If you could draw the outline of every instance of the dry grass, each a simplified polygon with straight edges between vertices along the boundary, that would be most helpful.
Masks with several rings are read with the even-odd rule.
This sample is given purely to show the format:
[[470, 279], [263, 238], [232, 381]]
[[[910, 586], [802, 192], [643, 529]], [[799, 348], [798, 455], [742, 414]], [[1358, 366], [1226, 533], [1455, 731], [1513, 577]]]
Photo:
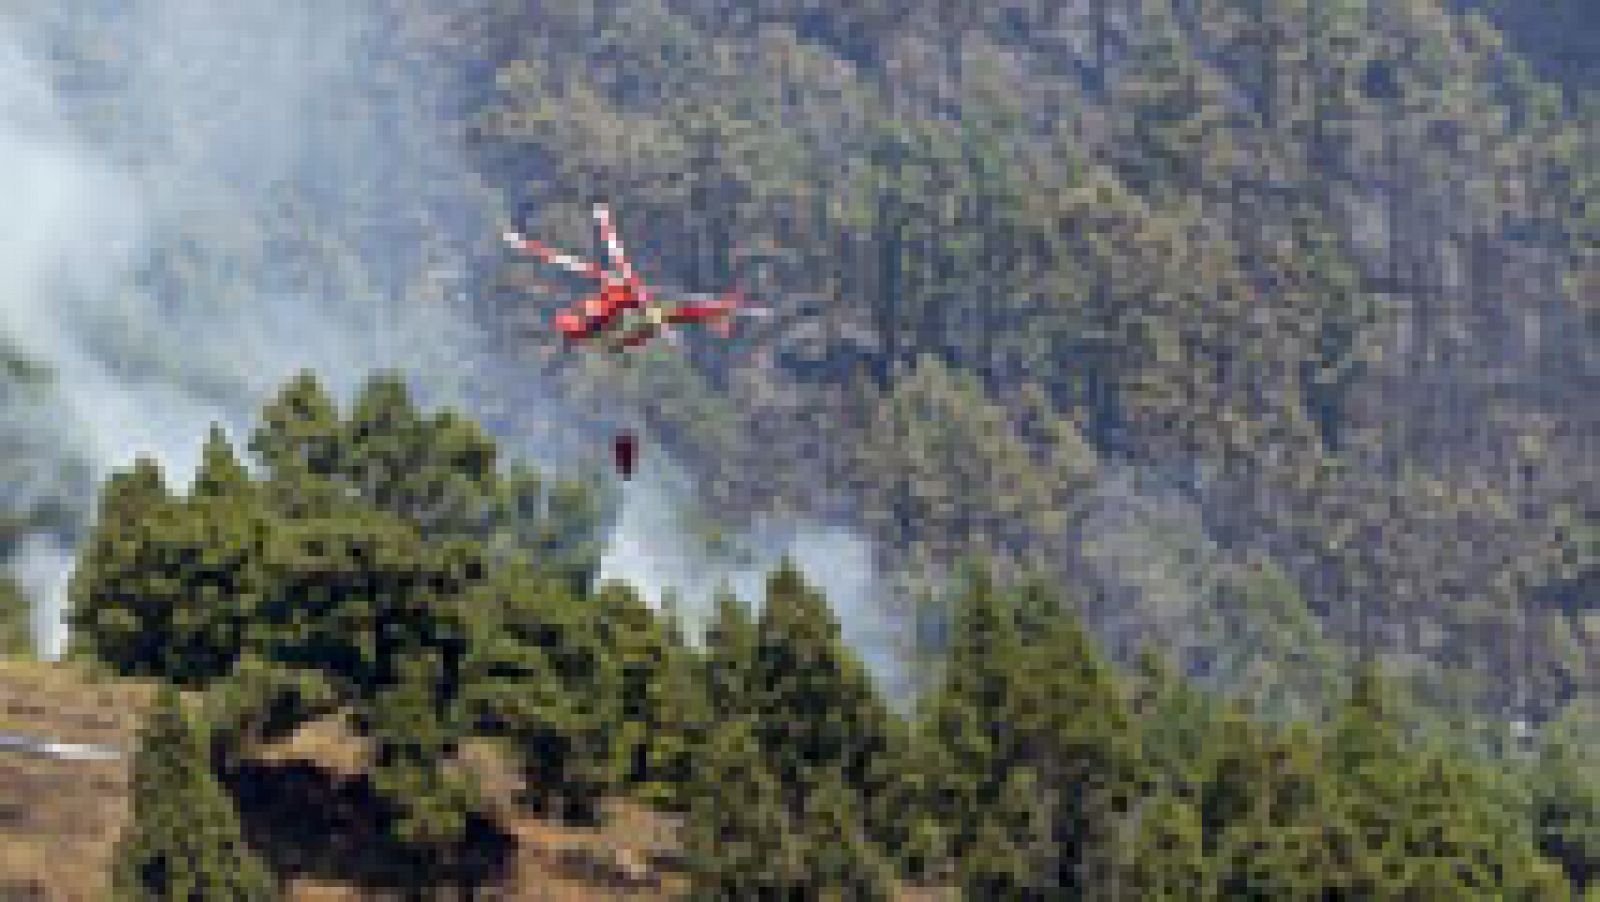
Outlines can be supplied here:
[[283, 741], [255, 750], [251, 758], [256, 761], [284, 764], [295, 762], [313, 763], [337, 775], [348, 777], [362, 773], [368, 762], [368, 747], [365, 741], [349, 729], [344, 715], [336, 714], [308, 723], [294, 735]]
[[[105, 878], [112, 848], [127, 816], [127, 761], [65, 761], [0, 751], [0, 899], [32, 899], [97, 902], [105, 896]], [[139, 713], [151, 694], [148, 686], [128, 681], [98, 681], [72, 665], [0, 660], [0, 731], [46, 737], [66, 742], [108, 745], [130, 750], [135, 742]]]

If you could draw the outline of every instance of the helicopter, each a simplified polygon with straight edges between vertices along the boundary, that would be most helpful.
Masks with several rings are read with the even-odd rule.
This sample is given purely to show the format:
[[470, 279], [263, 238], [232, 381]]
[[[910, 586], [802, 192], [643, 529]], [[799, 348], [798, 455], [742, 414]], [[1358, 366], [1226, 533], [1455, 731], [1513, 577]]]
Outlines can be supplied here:
[[[681, 299], [663, 303], [639, 277], [626, 254], [607, 204], [596, 204], [592, 210], [611, 268], [558, 250], [509, 229], [502, 236], [511, 247], [571, 273], [599, 282], [598, 290], [553, 316], [552, 323], [567, 345], [597, 346], [613, 353], [627, 352], [662, 336], [679, 347], [682, 343], [679, 326], [705, 324], [722, 337], [732, 337], [735, 316], [764, 316], [770, 311], [746, 306], [736, 290], [719, 295], [681, 293]], [[613, 443], [614, 466], [624, 480], [632, 477], [637, 461], [638, 442], [633, 432], [617, 433]]]

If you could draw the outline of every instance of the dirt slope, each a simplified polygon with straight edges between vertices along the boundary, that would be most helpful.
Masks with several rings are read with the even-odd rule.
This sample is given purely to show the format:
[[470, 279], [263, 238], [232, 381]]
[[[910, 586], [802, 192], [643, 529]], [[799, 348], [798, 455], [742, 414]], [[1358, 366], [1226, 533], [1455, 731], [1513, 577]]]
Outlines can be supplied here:
[[[99, 902], [104, 898], [111, 851], [128, 815], [128, 760], [62, 760], [12, 747], [0, 749], [0, 901]], [[497, 880], [470, 893], [472, 898], [529, 900], [670, 898], [680, 882], [652, 864], [670, 855], [674, 843], [670, 821], [626, 805], [616, 806], [606, 829], [583, 829], [518, 815], [502, 804], [495, 813], [494, 832], [505, 839]], [[248, 833], [270, 832], [282, 815], [299, 816], [303, 849], [331, 850], [332, 855], [302, 856], [280, 843], [267, 854], [279, 864], [303, 857], [307, 863], [290, 882], [291, 898], [302, 900], [384, 899], [396, 895], [361, 885], [360, 852], [361, 746], [335, 723], [317, 723], [289, 742], [265, 753], [254, 771], [264, 788], [280, 791], [264, 805], [244, 806]], [[0, 735], [133, 750], [140, 712], [151, 695], [150, 686], [128, 681], [96, 680], [73, 666], [0, 660]], [[490, 798], [509, 799], [515, 792], [514, 780], [488, 749], [474, 749], [467, 762], [482, 775]], [[318, 803], [317, 792], [334, 793], [332, 804]], [[469, 895], [459, 890], [439, 894], [445, 898]]]
[[[104, 898], [106, 866], [112, 846], [127, 816], [127, 760], [63, 760], [7, 748], [0, 751], [0, 900], [27, 899], [97, 902]], [[127, 749], [134, 745], [139, 713], [150, 693], [147, 686], [126, 681], [98, 682], [71, 666], [0, 660], [0, 733]]]
[[[560, 900], [665, 899], [681, 897], [686, 886], [675, 866], [678, 851], [675, 820], [624, 802], [608, 805], [605, 828], [592, 829], [551, 822], [519, 812], [511, 802], [522, 788], [514, 772], [490, 746], [471, 746], [459, 762], [476, 773], [491, 805], [462, 867], [468, 889], [440, 889], [439, 899]], [[336, 719], [311, 724], [292, 739], [259, 753], [233, 782], [249, 840], [289, 882], [289, 897], [300, 902], [399, 899], [373, 877], [394, 863], [372, 837], [371, 799], [363, 770], [365, 747]], [[105, 760], [60, 760], [14, 748], [0, 748], [0, 902], [102, 902], [112, 849], [128, 815], [128, 757]], [[74, 666], [0, 660], [0, 735], [133, 750], [140, 713], [152, 695], [151, 686], [130, 681], [96, 680]], [[947, 898], [934, 890], [903, 893], [906, 902]]]

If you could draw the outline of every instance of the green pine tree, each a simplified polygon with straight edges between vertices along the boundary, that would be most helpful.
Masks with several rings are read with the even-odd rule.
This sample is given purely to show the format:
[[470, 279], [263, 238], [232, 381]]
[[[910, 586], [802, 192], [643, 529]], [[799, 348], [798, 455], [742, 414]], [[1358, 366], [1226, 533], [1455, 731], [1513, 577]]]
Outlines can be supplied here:
[[271, 900], [278, 896], [271, 873], [243, 842], [239, 818], [230, 799], [211, 773], [204, 734], [191, 719], [175, 689], [163, 687], [150, 711], [133, 764], [132, 821], [116, 847], [112, 894], [119, 900], [158, 902], [211, 902], [215, 900]]
[[905, 768], [908, 737], [879, 693], [863, 663], [845, 646], [838, 624], [821, 593], [807, 584], [793, 562], [785, 559], [769, 578], [766, 598], [757, 627], [754, 669], [757, 734], [775, 776], [785, 789], [791, 810], [798, 811], [823, 774], [837, 773], [856, 800], [870, 838], [888, 845], [897, 840], [903, 814], [885, 805]]
[[736, 718], [719, 722], [698, 755], [695, 776], [689, 791], [690, 803], [684, 829], [684, 852], [692, 889], [692, 898], [728, 902], [758, 899], [808, 898], [801, 894], [811, 879], [806, 870], [806, 845], [777, 780], [765, 766], [763, 752], [748, 723]]
[[128, 470], [112, 474], [106, 481], [101, 492], [97, 522], [104, 524], [125, 524], [133, 522], [172, 498], [159, 464], [148, 458], [139, 457]]
[[964, 591], [957, 598], [950, 643], [943, 665], [943, 680], [927, 704], [925, 716], [929, 741], [937, 747], [942, 766], [934, 773], [936, 814], [952, 830], [949, 852], [960, 859], [977, 840], [976, 833], [1010, 765], [1017, 762], [1015, 741], [1007, 718], [1016, 692], [1023, 644], [1012, 611], [1008, 611], [986, 568], [974, 564], [967, 569]]
[[624, 746], [629, 768], [625, 780], [645, 800], [668, 807], [682, 807], [683, 791], [691, 768], [690, 753], [710, 719], [701, 682], [696, 679], [694, 655], [669, 615], [658, 615], [628, 585], [609, 582], [591, 599], [600, 627], [601, 641], [618, 664], [621, 681], [621, 717], [619, 742]]
[[700, 677], [700, 659], [679, 630], [675, 610], [666, 611], [664, 658], [650, 689], [652, 705], [641, 772], [647, 791], [644, 797], [669, 810], [683, 811], [688, 803], [687, 788], [691, 781], [695, 764], [695, 751], [703, 742], [716, 716], [707, 701], [704, 684]]
[[1025, 646], [1019, 658], [1016, 691], [1006, 718], [1011, 727], [1016, 745], [1015, 759], [1038, 772], [1041, 782], [1060, 798], [1053, 834], [1058, 861], [1055, 879], [1069, 891], [1086, 892], [1112, 878], [1121, 820], [1146, 779], [1127, 705], [1115, 676], [1073, 614], [1065, 610]]
[[0, 573], [0, 658], [30, 658], [34, 652], [30, 601], [14, 580]]
[[235, 498], [248, 489], [251, 484], [248, 473], [236, 457], [232, 447], [220, 425], [214, 424], [210, 427], [202, 452], [201, 462], [197, 470], [191, 493], [192, 497], [211, 498]]
[[[943, 765], [935, 774], [934, 809], [952, 832], [950, 850], [964, 872], [1005, 875], [1002, 884], [1031, 892], [1084, 892], [1113, 878], [1120, 820], [1139, 784], [1137, 742], [1115, 679], [1069, 611], [1037, 580], [1018, 589], [997, 586], [982, 561], [969, 562], [955, 609], [952, 636], [942, 682], [926, 708], [927, 736], [938, 746]], [[1029, 812], [1045, 818], [1047, 844], [1024, 843], [1015, 851], [1017, 827], [994, 822], [998, 810], [1014, 820]], [[1036, 783], [1039, 789], [1023, 808], [1017, 781]]]
[[1203, 902], [1216, 897], [1211, 861], [1207, 856], [1199, 817], [1192, 805], [1172, 795], [1163, 793], [1142, 800], [1136, 807], [1128, 837], [1119, 849], [1119, 861], [1114, 884], [1118, 892], [1128, 898], [1174, 902]]
[[745, 604], [724, 588], [715, 595], [712, 618], [706, 628], [704, 664], [708, 698], [713, 710], [723, 717], [736, 717], [748, 715], [755, 703], [755, 667], [757, 644], [756, 626]]
[[1207, 776], [1199, 809], [1206, 848], [1211, 851], [1218, 889], [1223, 898], [1273, 899], [1289, 897], [1342, 897], [1376, 892], [1379, 896], [1394, 889], [1387, 873], [1389, 860], [1363, 847], [1337, 779], [1324, 766], [1321, 745], [1302, 729], [1280, 736], [1246, 719], [1237, 708], [1224, 713], [1212, 734], [1217, 748], [1204, 764]]
[[472, 588], [460, 601], [467, 620], [467, 654], [462, 666], [463, 703], [474, 732], [510, 740], [521, 755], [529, 799], [540, 807], [584, 821], [597, 817], [599, 800], [622, 782], [627, 772], [629, 747], [622, 739], [622, 670], [604, 641], [595, 606], [572, 593], [565, 582], [523, 565], [505, 568], [492, 579]]
[[437, 687], [451, 678], [445, 672], [448, 665], [438, 652], [419, 650], [399, 662], [394, 683], [381, 689], [357, 712], [356, 723], [373, 742], [375, 753], [372, 771], [373, 787], [399, 814], [394, 826], [396, 836], [404, 842], [423, 846], [446, 844], [458, 840], [465, 832], [466, 816], [479, 802], [475, 786], [465, 777], [446, 769], [445, 762], [454, 754], [466, 729], [458, 719], [465, 714], [463, 707], [441, 698]]
[[837, 774], [823, 774], [817, 778], [815, 787], [804, 801], [797, 828], [802, 836], [806, 853], [804, 867], [810, 886], [807, 895], [814, 898], [886, 902], [893, 897], [895, 869], [881, 848], [867, 837], [856, 814], [857, 806], [851, 792]]
[[1195, 689], [1178, 678], [1163, 657], [1147, 649], [1140, 654], [1130, 684], [1131, 712], [1137, 721], [1141, 757], [1150, 777], [1153, 791], [1171, 793], [1192, 803], [1198, 803], [1213, 760], [1224, 744], [1215, 732], [1223, 719], [1219, 712], [1221, 704], [1215, 697]]
[[301, 370], [263, 410], [261, 424], [250, 438], [249, 451], [265, 465], [272, 476], [284, 478], [299, 473], [330, 477], [336, 471], [342, 450], [341, 425], [337, 408], [313, 373]]
[[1053, 841], [1054, 799], [1030, 767], [1018, 767], [1007, 772], [994, 799], [978, 812], [971, 839], [959, 865], [960, 882], [970, 899], [1044, 900], [1058, 897], [1065, 891], [1057, 875], [1057, 854]]
[[106, 506], [139, 513], [102, 520], [82, 553], [70, 586], [71, 616], [78, 647], [125, 676], [152, 676], [196, 688], [229, 672], [243, 650], [249, 625], [262, 615], [259, 606], [267, 595], [261, 560], [262, 540], [272, 525], [270, 518], [248, 499], [207, 498], [155, 500], [156, 485], [144, 482], [154, 474], [136, 471], [106, 490]]

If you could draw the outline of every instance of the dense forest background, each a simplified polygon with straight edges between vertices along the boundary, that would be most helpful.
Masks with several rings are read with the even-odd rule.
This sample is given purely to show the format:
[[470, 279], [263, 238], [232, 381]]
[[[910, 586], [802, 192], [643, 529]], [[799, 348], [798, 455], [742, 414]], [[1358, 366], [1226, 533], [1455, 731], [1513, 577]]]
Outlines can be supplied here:
[[[23, 594], [41, 603], [40, 631], [55, 649], [68, 568], [93, 531], [103, 480], [145, 456], [186, 485], [212, 422], [242, 443], [266, 400], [307, 367], [334, 401], [355, 399], [374, 368], [396, 368], [421, 404], [446, 403], [483, 428], [506, 456], [570, 478], [601, 573], [639, 581], [655, 603], [662, 579], [621, 548], [666, 547], [699, 588], [749, 579], [806, 530], [848, 535], [870, 550], [868, 591], [828, 592], [844, 625], [884, 622], [867, 654], [898, 704], [933, 693], [964, 618], [953, 578], [964, 559], [1051, 584], [1111, 662], [1130, 672], [1155, 648], [1189, 684], [1244, 701], [1263, 720], [1320, 720], [1346, 704], [1369, 663], [1476, 754], [1510, 755], [1530, 732], [1594, 732], [1600, 693], [1600, 595], [1596, 594], [1600, 164], [1595, 11], [1585, 5], [1424, 0], [1095, 0], [989, 3], [470, 0], [304, 5], [150, 0], [128, 4], [0, 4], [0, 147], [12, 209], [0, 231], [0, 392], [8, 645], [19, 645]], [[698, 291], [737, 285], [778, 313], [724, 342], [707, 335], [620, 362], [561, 351], [541, 325], [579, 289], [508, 253], [497, 238], [507, 222], [557, 246], [593, 250], [589, 204], [611, 202], [635, 259], [653, 280]], [[644, 481], [620, 491], [601, 477], [605, 433], [622, 423], [643, 427], [649, 459]], [[709, 597], [683, 598], [692, 631], [712, 617]], [[630, 518], [644, 497], [671, 517]], [[534, 541], [503, 522], [502, 544]], [[826, 553], [808, 571], [827, 584]]]
[[[1153, 640], [1179, 651], [1184, 671], [1224, 686], [1289, 686], [1304, 704], [1326, 654], [1381, 657], [1414, 672], [1440, 702], [1537, 722], [1595, 686], [1592, 592], [1593, 388], [1593, 123], [1582, 93], [1542, 82], [1486, 22], [1426, 4], [1105, 3], [1002, 6], [866, 4], [847, 13], [686, 3], [602, 8], [577, 16], [521, 6], [491, 31], [515, 43], [479, 118], [481, 172], [505, 171], [541, 236], [581, 235], [583, 202], [613, 197], [663, 276], [696, 285], [743, 283], [790, 314], [784, 323], [730, 347], [664, 361], [631, 392], [686, 460], [699, 463], [715, 508], [734, 513], [788, 507], [861, 525], [884, 550], [885, 569], [918, 575], [974, 545], [1068, 579], [1119, 660]], [[591, 384], [559, 359], [547, 377], [580, 392]], [[521, 305], [497, 300], [490, 315], [517, 315]], [[938, 611], [916, 612], [936, 634]]]
[[[1117, 661], [1153, 642], [1177, 651], [1181, 670], [1218, 688], [1273, 693], [1282, 711], [1316, 707], [1341, 659], [1381, 658], [1439, 705], [1500, 720], [1545, 721], [1596, 690], [1594, 341], [1597, 220], [1590, 14], [1578, 3], [1531, 13], [1506, 4], [1126, 2], [751, 7], [686, 1], [591, 4], [476, 3], [265, 14], [175, 2], [9, 16], [18, 77], [8, 134], [23, 149], [64, 146], [82, 160], [66, 201], [16, 179], [34, 217], [17, 216], [8, 331], [9, 546], [33, 592], [60, 595], [59, 566], [87, 523], [95, 480], [144, 452], [187, 472], [206, 421], [241, 429], [266, 392], [310, 364], [344, 397], [374, 364], [405, 368], [424, 397], [459, 402], [520, 454], [573, 467], [596, 463], [596, 429], [642, 421], [651, 447], [692, 474], [684, 519], [720, 536], [785, 517], [850, 528], [875, 550], [873, 605], [889, 612], [912, 662], [949, 619], [928, 596], [956, 554], [977, 549], [1066, 580]], [[496, 246], [497, 224], [511, 220], [555, 244], [590, 250], [589, 202], [614, 203], [636, 256], [655, 279], [702, 290], [737, 284], [782, 314], [728, 343], [695, 340], [689, 354], [642, 354], [627, 367], [552, 350], [538, 326], [575, 292]], [[60, 234], [80, 223], [113, 234], [86, 248]], [[135, 37], [171, 52], [134, 54]]]
[[[768, 575], [756, 609], [722, 591], [703, 629], [690, 631], [670, 600], [655, 608], [624, 582], [595, 583], [603, 520], [586, 485], [501, 465], [495, 443], [453, 411], [421, 412], [392, 374], [372, 379], [342, 411], [307, 372], [266, 404], [242, 455], [214, 428], [189, 492], [174, 494], [158, 465], [146, 460], [106, 481], [94, 532], [72, 581], [74, 659], [93, 670], [157, 684], [132, 764], [132, 818], [117, 842], [109, 880], [115, 899], [306, 898], [294, 890], [306, 877], [413, 896], [451, 886], [524, 899], [549, 886], [550, 870], [528, 875], [511, 852], [530, 819], [612, 831], [650, 811], [676, 838], [648, 853], [601, 855], [599, 873], [662, 897], [706, 899], [1275, 899], [1296, 897], [1590, 899], [1600, 890], [1600, 789], [1592, 740], [1564, 726], [1490, 759], [1466, 732], [1417, 715], [1372, 661], [1360, 666], [1324, 722], [1270, 725], [1256, 708], [1195, 689], [1153, 649], [1119, 674], [1082, 628], [1085, 607], [1048, 574], [1000, 579], [982, 560], [963, 560], [941, 599], [954, 620], [924, 689], [910, 705], [894, 705], [844, 638], [828, 597], [787, 560]], [[345, 739], [310, 758], [273, 756], [317, 726], [343, 728]]]

